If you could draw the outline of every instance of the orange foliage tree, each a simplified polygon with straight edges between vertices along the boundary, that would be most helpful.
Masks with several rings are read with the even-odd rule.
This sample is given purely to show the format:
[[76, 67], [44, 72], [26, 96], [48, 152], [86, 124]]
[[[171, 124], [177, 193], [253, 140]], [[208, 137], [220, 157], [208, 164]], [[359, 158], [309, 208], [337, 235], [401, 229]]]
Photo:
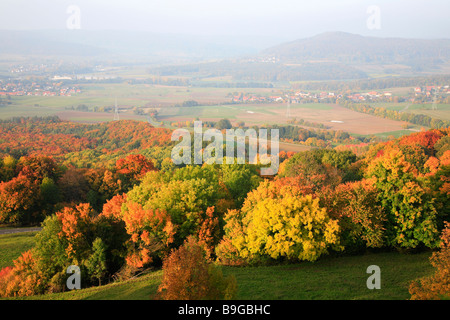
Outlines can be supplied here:
[[434, 274], [432, 276], [416, 280], [411, 283], [409, 289], [412, 300], [434, 300], [443, 299], [447, 300], [450, 299], [450, 223], [446, 222], [446, 228], [443, 230], [441, 238], [441, 246], [440, 251], [433, 253], [432, 257], [430, 258], [432, 266], [436, 269]]
[[7, 182], [0, 182], [0, 223], [26, 224], [34, 221], [39, 211], [39, 182], [28, 175], [21, 173], [18, 176]]
[[160, 210], [143, 209], [141, 205], [132, 201], [128, 201], [122, 213], [122, 218], [125, 223], [126, 232], [130, 235], [128, 256], [125, 258], [128, 264], [136, 268], [141, 268], [150, 264], [154, 258], [163, 258], [169, 249], [169, 245], [174, 241], [173, 236], [175, 232], [170, 216], [164, 211]]
[[206, 211], [204, 218], [200, 225], [198, 233], [198, 237], [199, 243], [203, 245], [206, 255], [207, 260], [212, 260], [214, 254], [215, 248], [217, 244], [220, 239], [220, 230], [219, 221], [218, 217], [214, 215], [214, 207], [209, 207]]
[[30, 250], [23, 253], [18, 259], [14, 260], [14, 266], [5, 268], [0, 271], [0, 297], [23, 296], [29, 296], [45, 293], [45, 282], [40, 271], [39, 270], [37, 261], [32, 250]]
[[163, 267], [164, 274], [162, 282], [158, 289], [158, 298], [165, 300], [209, 300], [230, 299], [234, 298], [237, 290], [236, 279], [232, 276], [224, 279], [221, 271], [207, 261], [202, 245], [198, 243], [193, 237], [189, 237], [183, 245], [174, 251], [164, 260]]
[[125, 158], [117, 160], [116, 165], [116, 171], [125, 177], [126, 183], [131, 183], [138, 180], [142, 179], [145, 174], [150, 171], [155, 171], [156, 169], [153, 164], [153, 162], [142, 155], [138, 154], [139, 155], [129, 155]]
[[58, 236], [67, 242], [66, 252], [69, 259], [79, 263], [86, 258], [86, 254], [89, 250], [91, 243], [89, 236], [93, 234], [93, 227], [94, 213], [89, 204], [83, 203], [76, 206], [76, 208], [66, 207], [55, 215], [61, 224], [61, 231]]

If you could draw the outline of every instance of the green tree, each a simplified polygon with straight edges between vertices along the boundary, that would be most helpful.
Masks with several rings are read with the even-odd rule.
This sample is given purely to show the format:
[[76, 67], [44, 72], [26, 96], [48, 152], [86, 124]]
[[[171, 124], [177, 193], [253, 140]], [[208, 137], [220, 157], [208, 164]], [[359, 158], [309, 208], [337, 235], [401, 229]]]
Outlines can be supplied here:
[[415, 169], [406, 159], [402, 152], [394, 149], [387, 152], [382, 156], [377, 158], [369, 164], [366, 174], [368, 178], [374, 178], [374, 184], [378, 190], [378, 200], [386, 212], [388, 221], [386, 228], [387, 244], [399, 248], [415, 248], [420, 245], [424, 245], [430, 248], [436, 248], [439, 244], [439, 219], [433, 198], [423, 186], [423, 182], [414, 175]]
[[231, 194], [237, 208], [241, 207], [248, 193], [249, 192], [257, 187], [262, 180], [258, 173], [256, 166], [252, 165], [240, 164], [233, 164], [229, 165], [225, 165], [221, 166], [221, 169], [223, 182]]
[[220, 130], [226, 129], [230, 129], [232, 128], [232, 124], [231, 124], [230, 120], [226, 119], [221, 119], [216, 123], [215, 128], [219, 129]]
[[84, 264], [89, 274], [91, 279], [97, 279], [100, 287], [101, 281], [103, 279], [107, 272], [106, 251], [106, 247], [101, 238], [96, 238], [92, 245], [92, 253], [89, 257]]
[[59, 188], [51, 178], [45, 177], [44, 178], [40, 186], [40, 190], [42, 199], [44, 204], [48, 204], [53, 205], [61, 201], [61, 194]]

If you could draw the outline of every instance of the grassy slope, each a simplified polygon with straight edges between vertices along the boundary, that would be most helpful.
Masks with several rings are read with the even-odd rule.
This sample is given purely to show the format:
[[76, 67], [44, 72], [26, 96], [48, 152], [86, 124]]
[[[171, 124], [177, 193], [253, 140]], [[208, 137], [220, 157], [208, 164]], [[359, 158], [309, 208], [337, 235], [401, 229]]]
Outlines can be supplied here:
[[[239, 289], [237, 298], [243, 300], [279, 300], [318, 299], [322, 300], [365, 299], [404, 300], [409, 298], [408, 288], [410, 281], [430, 274], [434, 271], [429, 262], [430, 252], [424, 252], [417, 254], [401, 254], [394, 252], [383, 252], [356, 256], [326, 257], [313, 263], [309, 262], [270, 266], [232, 268], [234, 267], [222, 267], [225, 275], [232, 275], [236, 277]], [[69, 300], [73, 299], [102, 300], [144, 300], [149, 299], [155, 294], [162, 277], [162, 271], [159, 270], [133, 280], [70, 292], [33, 297], [30, 299], [46, 299]], [[23, 252], [33, 247], [35, 232], [24, 232], [26, 233], [0, 235], [0, 268], [12, 265], [12, 261], [18, 257]], [[370, 275], [365, 272], [369, 265], [378, 265], [381, 270], [381, 290], [369, 290], [366, 286], [366, 280]]]
[[[226, 276], [232, 274], [237, 278], [238, 288], [238, 300], [348, 300], [360, 299], [405, 300], [411, 298], [408, 289], [410, 281], [432, 273], [432, 268], [428, 260], [430, 252], [408, 255], [391, 252], [355, 256], [350, 256], [334, 258], [328, 257], [313, 263], [308, 262], [284, 265], [257, 267], [244, 267], [240, 268], [224, 267], [223, 271]], [[57, 294], [34, 297], [30, 299], [48, 299], [69, 300], [73, 299], [102, 300], [128, 299], [137, 300], [149, 299], [155, 294], [162, 277], [162, 271], [156, 271], [137, 279], [119, 283], [109, 284], [101, 287], [91, 288]], [[371, 275], [366, 273], [366, 268], [371, 265], [378, 265], [381, 269], [381, 290], [369, 290], [366, 286], [367, 278]]]
[[[235, 274], [239, 287], [239, 299], [277, 299], [281, 300], [300, 299], [340, 300], [345, 299], [388, 299], [403, 300], [409, 298], [408, 288], [410, 281], [428, 274], [432, 271], [428, 258], [430, 253], [424, 253], [412, 255], [401, 255], [397, 253], [380, 253], [360, 256], [351, 256], [335, 258], [329, 257], [313, 263], [304, 263], [293, 265], [277, 266], [226, 270], [226, 274], [231, 273]], [[367, 290], [366, 282], [370, 274], [365, 273], [369, 265], [378, 265], [381, 270], [381, 290]]]
[[4, 267], [13, 265], [13, 260], [17, 259], [21, 254], [21, 253], [30, 249], [34, 246], [34, 237], [37, 232], [23, 232], [25, 233], [7, 234], [0, 235], [0, 269], [4, 268]]

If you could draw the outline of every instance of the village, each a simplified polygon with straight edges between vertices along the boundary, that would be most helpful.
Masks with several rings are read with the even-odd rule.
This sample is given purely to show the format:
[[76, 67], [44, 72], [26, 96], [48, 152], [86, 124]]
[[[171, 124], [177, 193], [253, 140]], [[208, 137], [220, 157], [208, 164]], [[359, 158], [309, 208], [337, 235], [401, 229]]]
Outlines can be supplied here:
[[81, 93], [81, 89], [74, 86], [69, 86], [65, 85], [61, 82], [52, 82], [44, 81], [46, 82], [22, 81], [6, 81], [0, 80], [0, 96], [71, 96], [78, 93]]
[[450, 85], [444, 86], [432, 86], [416, 87], [406, 96], [398, 96], [389, 91], [376, 91], [351, 93], [319, 92], [304, 92], [300, 91], [292, 92], [281, 92], [277, 95], [264, 96], [259, 94], [243, 93], [232, 94], [232, 103], [319, 103], [335, 103], [339, 100], [345, 100], [353, 102], [402, 102], [409, 101], [413, 102], [419, 100], [423, 102], [431, 102], [438, 94], [441, 98], [450, 97]]

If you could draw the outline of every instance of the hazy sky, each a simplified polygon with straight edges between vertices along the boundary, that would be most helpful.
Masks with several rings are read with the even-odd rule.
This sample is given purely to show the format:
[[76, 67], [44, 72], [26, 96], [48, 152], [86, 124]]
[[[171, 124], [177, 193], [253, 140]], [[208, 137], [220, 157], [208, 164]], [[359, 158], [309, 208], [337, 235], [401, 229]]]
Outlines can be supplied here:
[[[432, 38], [450, 38], [450, 0], [276, 0], [105, 0], [0, 0], [0, 29], [65, 29], [70, 16], [66, 9], [72, 4], [80, 9], [80, 28], [86, 30], [109, 30], [113, 29], [146, 31], [158, 33], [179, 33], [201, 35], [258, 35], [281, 36], [294, 39], [311, 36], [328, 31], [342, 31], [366, 35], [389, 37]], [[371, 5], [379, 9], [376, 28], [369, 29], [366, 22], [373, 16], [366, 11]]]

